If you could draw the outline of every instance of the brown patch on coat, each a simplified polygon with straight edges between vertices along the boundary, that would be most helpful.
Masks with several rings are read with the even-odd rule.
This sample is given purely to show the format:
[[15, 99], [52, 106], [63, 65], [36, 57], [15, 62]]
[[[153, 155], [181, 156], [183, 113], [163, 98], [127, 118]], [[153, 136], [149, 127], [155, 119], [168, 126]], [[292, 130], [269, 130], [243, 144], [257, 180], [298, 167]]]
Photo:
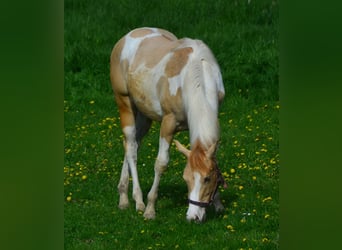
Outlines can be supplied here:
[[165, 72], [166, 76], [170, 78], [174, 76], [179, 75], [184, 66], [186, 65], [188, 60], [189, 54], [193, 52], [193, 49], [190, 47], [185, 47], [187, 48], [183, 48], [177, 49], [175, 50], [172, 56], [166, 65], [165, 70]]
[[127, 96], [123, 96], [116, 94], [115, 95], [115, 99], [118, 106], [119, 111], [120, 115], [120, 121], [122, 129], [128, 126], [133, 126], [135, 123], [135, 118], [133, 109], [131, 101], [129, 97]]
[[154, 30], [141, 28], [140, 29], [136, 29], [131, 32], [130, 35], [133, 38], [143, 37], [154, 32], [152, 31]]
[[135, 56], [134, 61], [131, 66], [131, 71], [134, 72], [142, 63], [146, 67], [151, 69], [157, 65], [161, 61], [163, 57], [167, 54], [174, 48], [179, 45], [178, 41], [172, 41], [168, 39], [163, 36], [154, 36], [156, 37], [145, 38], [140, 44]]

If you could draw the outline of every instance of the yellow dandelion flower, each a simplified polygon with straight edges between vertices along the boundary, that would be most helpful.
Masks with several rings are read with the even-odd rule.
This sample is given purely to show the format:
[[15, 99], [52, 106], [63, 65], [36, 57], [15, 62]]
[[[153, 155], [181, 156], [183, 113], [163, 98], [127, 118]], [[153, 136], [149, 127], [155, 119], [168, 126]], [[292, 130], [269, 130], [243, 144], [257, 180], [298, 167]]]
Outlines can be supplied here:
[[230, 169], [230, 171], [232, 174], [236, 172], [234, 168]]
[[258, 177], [254, 176], [251, 178], [255, 181], [257, 178]]
[[272, 197], [270, 196], [265, 198], [261, 201], [263, 202], [270, 201], [272, 200]]
[[73, 199], [71, 198], [73, 197], [69, 196], [65, 199], [69, 202]]
[[265, 237], [265, 238], [262, 239], [262, 242], [265, 243], [269, 242], [269, 239]]
[[240, 190], [242, 190], [244, 188], [241, 184], [238, 188]]
[[265, 214], [264, 218], [267, 219], [271, 216], [269, 214]]
[[96, 102], [93, 100], [92, 100], [88, 103], [93, 104]]
[[86, 180], [87, 178], [86, 174], [85, 176], [84, 174], [82, 177], [82, 180]]

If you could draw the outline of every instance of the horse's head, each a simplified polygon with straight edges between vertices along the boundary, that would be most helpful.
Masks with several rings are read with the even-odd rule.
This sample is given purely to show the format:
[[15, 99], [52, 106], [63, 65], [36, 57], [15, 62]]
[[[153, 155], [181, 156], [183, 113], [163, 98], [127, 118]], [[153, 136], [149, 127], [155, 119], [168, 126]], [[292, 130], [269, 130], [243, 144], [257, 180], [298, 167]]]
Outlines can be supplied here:
[[219, 185], [222, 184], [222, 178], [215, 159], [216, 143], [211, 145], [208, 149], [204, 149], [200, 143], [196, 143], [190, 151], [184, 146], [175, 140], [175, 143], [179, 151], [183, 153], [187, 158], [187, 164], [184, 170], [183, 177], [187, 184], [188, 188], [188, 194], [189, 206], [186, 217], [189, 221], [193, 220], [201, 222], [205, 219], [205, 208], [212, 203], [217, 191]]

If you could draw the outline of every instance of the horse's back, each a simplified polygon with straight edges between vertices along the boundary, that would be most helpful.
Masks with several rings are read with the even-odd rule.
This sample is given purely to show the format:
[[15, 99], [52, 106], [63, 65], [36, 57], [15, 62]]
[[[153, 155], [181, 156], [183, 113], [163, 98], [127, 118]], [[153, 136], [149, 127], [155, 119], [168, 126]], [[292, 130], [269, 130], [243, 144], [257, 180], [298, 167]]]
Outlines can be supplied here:
[[[164, 114], [171, 113], [175, 113], [177, 120], [184, 120], [186, 116], [184, 113], [183, 93], [183, 88], [185, 83], [190, 86], [194, 81], [187, 76], [189, 71], [199, 73], [189, 74], [196, 78], [206, 78], [204, 85], [209, 84], [205, 89], [213, 91], [213, 96], [217, 95], [216, 91], [224, 93], [222, 81], [221, 77], [216, 77], [216, 75], [220, 75], [219, 68], [214, 57], [209, 49], [202, 41], [185, 38], [178, 40], [177, 37], [168, 31], [156, 28], [140, 28], [131, 31], [117, 42], [112, 52], [111, 59], [111, 80], [113, 89], [116, 96], [127, 96], [133, 102], [137, 109], [153, 120], [161, 120]], [[213, 80], [212, 71], [208, 77], [203, 76], [203, 70], [206, 72], [204, 62], [209, 62], [213, 67], [207, 67], [210, 71], [217, 69]], [[216, 97], [211, 99], [215, 103]], [[188, 91], [190, 96], [192, 93]]]

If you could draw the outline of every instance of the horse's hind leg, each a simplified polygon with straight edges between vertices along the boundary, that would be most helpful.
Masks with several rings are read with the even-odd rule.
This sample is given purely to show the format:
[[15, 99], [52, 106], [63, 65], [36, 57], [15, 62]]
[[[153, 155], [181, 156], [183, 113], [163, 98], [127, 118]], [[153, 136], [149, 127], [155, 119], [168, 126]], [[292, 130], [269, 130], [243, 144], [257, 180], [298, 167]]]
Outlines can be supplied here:
[[125, 155], [121, 173], [120, 180], [118, 185], [118, 189], [120, 196], [119, 205], [118, 205], [120, 209], [123, 209], [128, 208], [129, 204], [128, 195], [129, 175], [129, 169], [128, 162], [126, 157]]
[[127, 191], [128, 193], [129, 175], [129, 169], [132, 176], [133, 186], [133, 198], [136, 202], [136, 210], [144, 211], [145, 207], [142, 198], [142, 193], [139, 182], [136, 164], [137, 162], [137, 155], [138, 143], [136, 139], [136, 132], [137, 134], [135, 119], [136, 117], [129, 97], [125, 96], [116, 96], [116, 101], [119, 108], [121, 125], [124, 136], [124, 143], [125, 155], [120, 180], [118, 186], [118, 190], [120, 195], [119, 208], [124, 209], [129, 206]]

